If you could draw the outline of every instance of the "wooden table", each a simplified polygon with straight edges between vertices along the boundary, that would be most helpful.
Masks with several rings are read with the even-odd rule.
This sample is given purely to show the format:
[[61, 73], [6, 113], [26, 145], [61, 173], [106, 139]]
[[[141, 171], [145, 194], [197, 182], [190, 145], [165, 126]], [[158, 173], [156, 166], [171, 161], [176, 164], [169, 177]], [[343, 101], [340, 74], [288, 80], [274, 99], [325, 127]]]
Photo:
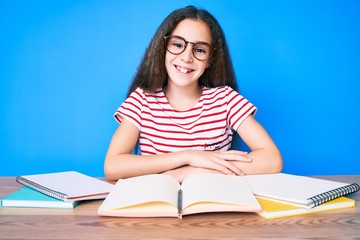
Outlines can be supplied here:
[[[0, 208], [0, 239], [143, 239], [220, 239], [281, 238], [285, 239], [304, 238], [314, 238], [351, 239], [360, 237], [360, 191], [348, 196], [357, 200], [357, 207], [349, 209], [337, 210], [314, 214], [270, 220], [264, 219], [254, 213], [220, 213], [202, 214], [186, 216], [182, 219], [172, 218], [124, 218], [102, 217], [97, 215], [97, 210], [102, 200], [83, 202], [74, 209], [5, 208]], [[14, 177], [0, 177], [0, 199], [21, 187], [21, 185], [17, 184]], [[322, 176], [321, 178], [346, 182], [355, 182], [360, 183], [360, 176]]]

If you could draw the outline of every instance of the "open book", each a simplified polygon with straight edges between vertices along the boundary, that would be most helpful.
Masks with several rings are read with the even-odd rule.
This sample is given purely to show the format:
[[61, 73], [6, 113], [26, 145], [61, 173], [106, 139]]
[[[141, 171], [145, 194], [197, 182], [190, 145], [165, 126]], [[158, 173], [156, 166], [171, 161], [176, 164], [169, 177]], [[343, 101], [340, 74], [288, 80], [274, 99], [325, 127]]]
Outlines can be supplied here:
[[181, 218], [183, 215], [207, 212], [258, 212], [262, 210], [260, 205], [242, 177], [216, 174], [207, 174], [195, 174], [188, 177], [181, 184], [174, 178], [168, 175], [156, 174], [141, 176], [118, 181], [98, 210], [98, 214], [105, 216], [128, 217], [177, 217]]

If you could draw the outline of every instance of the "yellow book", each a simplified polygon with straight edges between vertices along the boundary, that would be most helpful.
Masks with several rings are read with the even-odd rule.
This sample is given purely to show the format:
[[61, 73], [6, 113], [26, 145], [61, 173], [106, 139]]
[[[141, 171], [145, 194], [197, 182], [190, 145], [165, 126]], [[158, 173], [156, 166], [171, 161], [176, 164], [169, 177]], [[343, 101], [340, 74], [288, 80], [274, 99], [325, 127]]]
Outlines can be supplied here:
[[176, 179], [171, 176], [162, 174], [154, 174], [118, 180], [115, 186], [98, 209], [98, 214], [104, 216], [127, 217], [177, 217], [181, 218], [183, 215], [207, 212], [254, 212], [261, 211], [261, 207], [256, 198], [251, 191], [242, 177], [217, 174], [207, 174], [195, 174], [188, 177], [180, 184]]
[[355, 206], [355, 200], [345, 197], [340, 197], [322, 204], [312, 208], [305, 208], [289, 204], [260, 197], [257, 198], [262, 207], [263, 211], [256, 214], [258, 214], [266, 219], [271, 219], [285, 217], [301, 215], [314, 213], [346, 208], [350, 208]]

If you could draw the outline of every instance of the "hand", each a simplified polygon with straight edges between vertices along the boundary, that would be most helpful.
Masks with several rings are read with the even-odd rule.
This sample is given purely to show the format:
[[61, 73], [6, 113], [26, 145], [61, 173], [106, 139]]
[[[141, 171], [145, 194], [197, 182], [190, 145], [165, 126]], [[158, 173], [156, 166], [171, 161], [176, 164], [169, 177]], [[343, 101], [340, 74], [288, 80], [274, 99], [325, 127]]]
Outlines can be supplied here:
[[231, 175], [244, 175], [241, 169], [240, 169], [234, 164], [230, 161], [239, 161], [249, 163], [253, 160], [247, 156], [247, 152], [232, 150], [223, 152], [211, 151], [204, 151], [190, 150], [185, 152], [188, 154], [186, 156], [188, 165], [193, 167], [200, 168], [204, 168], [214, 170], [224, 174]]
[[224, 174], [220, 172], [215, 170], [204, 168], [200, 168], [189, 166], [184, 166], [164, 172], [163, 174], [169, 175], [173, 177], [179, 181], [180, 183], [183, 182], [184, 179], [189, 176], [196, 173], [207, 173]]

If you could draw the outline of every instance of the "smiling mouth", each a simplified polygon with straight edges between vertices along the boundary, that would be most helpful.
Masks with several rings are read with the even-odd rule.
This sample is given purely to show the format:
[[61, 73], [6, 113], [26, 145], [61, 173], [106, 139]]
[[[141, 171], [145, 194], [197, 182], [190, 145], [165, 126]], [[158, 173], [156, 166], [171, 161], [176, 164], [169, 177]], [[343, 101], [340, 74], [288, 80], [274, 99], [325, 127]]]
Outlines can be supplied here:
[[187, 74], [192, 72], [195, 70], [191, 69], [182, 67], [175, 65], [175, 68], [181, 73]]

